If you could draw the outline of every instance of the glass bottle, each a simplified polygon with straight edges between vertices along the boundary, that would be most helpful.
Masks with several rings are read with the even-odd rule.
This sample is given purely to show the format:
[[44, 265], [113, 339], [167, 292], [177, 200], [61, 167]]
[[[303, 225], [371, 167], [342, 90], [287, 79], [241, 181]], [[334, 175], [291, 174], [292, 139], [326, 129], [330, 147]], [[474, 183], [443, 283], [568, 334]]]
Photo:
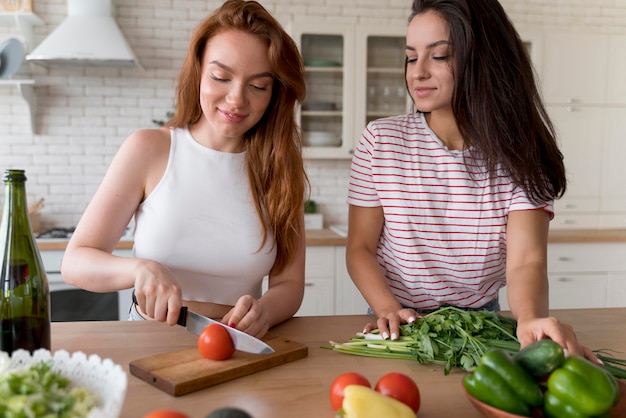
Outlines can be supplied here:
[[0, 255], [2, 259], [0, 274], [0, 350], [10, 353], [21, 348], [32, 352], [39, 348], [50, 349], [51, 343], [50, 318], [50, 295], [47, 277], [40, 254], [33, 235], [28, 212], [25, 183], [27, 179], [23, 170], [8, 169], [4, 174], [5, 192], [2, 219], [0, 226]]

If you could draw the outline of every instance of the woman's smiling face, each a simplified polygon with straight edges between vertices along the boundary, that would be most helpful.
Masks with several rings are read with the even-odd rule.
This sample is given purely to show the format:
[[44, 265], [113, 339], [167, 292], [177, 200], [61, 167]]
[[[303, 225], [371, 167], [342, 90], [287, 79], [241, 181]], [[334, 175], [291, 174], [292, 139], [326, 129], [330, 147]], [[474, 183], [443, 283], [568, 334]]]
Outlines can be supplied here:
[[259, 37], [236, 30], [230, 29], [218, 33], [207, 42], [202, 63], [202, 76], [200, 86], [200, 102], [205, 121], [198, 122], [203, 132], [194, 131], [194, 136], [202, 143], [215, 149], [228, 152], [237, 152], [243, 149], [243, 135], [260, 121], [263, 116], [271, 100], [274, 75], [268, 56], [268, 45]]
[[406, 79], [409, 90], [417, 109], [423, 112], [431, 112], [444, 109], [451, 110], [451, 104], [454, 91], [453, 58], [451, 54], [451, 47], [449, 39], [449, 25], [441, 15], [432, 11], [426, 11], [415, 16], [410, 23], [407, 30], [406, 45], [407, 64]]

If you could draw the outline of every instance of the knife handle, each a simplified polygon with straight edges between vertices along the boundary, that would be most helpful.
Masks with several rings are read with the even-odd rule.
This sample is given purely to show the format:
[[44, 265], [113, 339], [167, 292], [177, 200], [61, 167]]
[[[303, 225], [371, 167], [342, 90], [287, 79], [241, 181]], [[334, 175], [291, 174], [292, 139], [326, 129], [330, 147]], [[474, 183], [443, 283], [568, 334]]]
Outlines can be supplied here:
[[[177, 323], [177, 325], [182, 325], [180, 326], [186, 327], [187, 311], [187, 307], [183, 306], [184, 307], [181, 307]], [[133, 289], [132, 296], [132, 303], [138, 306], [138, 302], [135, 295], [135, 291]]]
[[180, 312], [177, 323], [179, 325], [186, 327], [187, 312], [187, 308], [188, 307], [184, 306], [182, 308], [181, 306]]

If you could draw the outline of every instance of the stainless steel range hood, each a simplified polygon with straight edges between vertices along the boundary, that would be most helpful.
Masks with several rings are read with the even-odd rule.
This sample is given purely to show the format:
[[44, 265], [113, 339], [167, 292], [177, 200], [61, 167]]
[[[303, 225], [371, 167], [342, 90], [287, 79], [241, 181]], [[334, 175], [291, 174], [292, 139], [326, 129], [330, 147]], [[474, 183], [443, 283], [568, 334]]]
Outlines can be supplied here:
[[45, 66], [72, 66], [95, 67], [140, 67], [139, 62], [112, 16], [112, 0], [68, 0], [68, 16], [53, 32], [26, 57], [26, 61]]

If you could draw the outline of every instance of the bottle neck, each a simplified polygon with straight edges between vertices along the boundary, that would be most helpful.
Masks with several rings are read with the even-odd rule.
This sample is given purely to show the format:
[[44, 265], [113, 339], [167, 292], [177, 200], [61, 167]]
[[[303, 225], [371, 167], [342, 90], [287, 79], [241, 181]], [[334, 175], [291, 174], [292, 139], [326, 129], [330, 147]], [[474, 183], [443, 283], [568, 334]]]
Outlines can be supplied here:
[[26, 234], [27, 236], [32, 237], [32, 229], [30, 224], [25, 185], [26, 177], [23, 170], [6, 170], [4, 178], [5, 186], [5, 192], [2, 220], [0, 226], [0, 239], [4, 239], [5, 243], [10, 236], [15, 237]]

